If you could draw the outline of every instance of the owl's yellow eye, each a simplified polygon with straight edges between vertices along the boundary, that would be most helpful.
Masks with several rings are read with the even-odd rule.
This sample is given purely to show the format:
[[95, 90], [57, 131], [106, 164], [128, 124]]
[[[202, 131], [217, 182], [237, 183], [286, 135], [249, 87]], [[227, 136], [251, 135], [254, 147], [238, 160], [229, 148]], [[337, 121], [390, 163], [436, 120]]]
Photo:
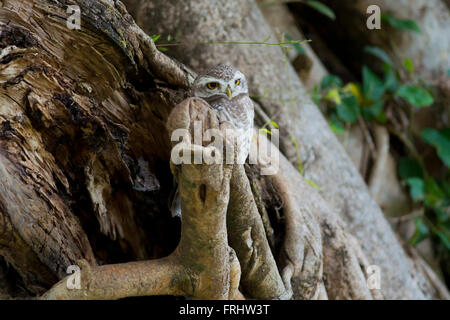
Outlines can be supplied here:
[[216, 82], [211, 82], [207, 84], [207, 88], [212, 90], [218, 87], [219, 84]]
[[238, 85], [240, 84], [240, 80], [239, 79], [235, 81], [235, 84]]

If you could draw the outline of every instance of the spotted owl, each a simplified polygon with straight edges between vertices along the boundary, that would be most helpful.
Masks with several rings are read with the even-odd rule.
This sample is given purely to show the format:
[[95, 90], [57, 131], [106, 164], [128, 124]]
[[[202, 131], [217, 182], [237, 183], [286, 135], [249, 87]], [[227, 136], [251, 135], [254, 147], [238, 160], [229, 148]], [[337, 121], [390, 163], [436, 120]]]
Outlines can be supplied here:
[[[233, 129], [236, 141], [236, 162], [241, 164], [245, 163], [249, 153], [251, 139], [253, 135], [254, 113], [254, 106], [253, 102], [249, 96], [247, 81], [245, 75], [234, 67], [227, 65], [218, 65], [198, 75], [193, 84], [191, 90], [192, 96], [205, 100], [217, 113], [221, 123], [228, 122]], [[172, 216], [181, 216], [181, 200], [177, 189], [171, 205]]]
[[254, 107], [253, 102], [249, 96], [247, 81], [244, 74], [232, 66], [226, 65], [218, 65], [199, 75], [193, 83], [192, 92], [195, 97], [203, 98], [211, 107], [217, 111], [221, 122], [229, 122], [233, 127], [237, 135], [237, 163], [244, 163], [249, 154], [250, 142], [253, 134], [254, 112]]

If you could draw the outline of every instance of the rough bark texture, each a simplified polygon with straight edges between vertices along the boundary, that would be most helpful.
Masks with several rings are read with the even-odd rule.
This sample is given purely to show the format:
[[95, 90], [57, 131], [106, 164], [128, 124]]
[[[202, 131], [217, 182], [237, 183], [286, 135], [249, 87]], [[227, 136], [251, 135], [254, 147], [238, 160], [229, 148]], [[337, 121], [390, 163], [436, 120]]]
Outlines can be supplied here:
[[285, 63], [284, 56], [279, 48], [244, 45], [195, 45], [199, 41], [261, 41], [273, 34], [253, 1], [186, 1], [175, 6], [173, 1], [154, 1], [150, 3], [143, 3], [137, 14], [137, 22], [150, 34], [162, 34], [162, 39], [168, 35], [178, 35], [178, 41], [185, 45], [170, 48], [167, 53], [198, 71], [219, 63], [230, 63], [242, 70], [248, 77], [252, 94], [259, 97], [259, 102], [268, 115], [280, 125], [282, 139], [281, 148], [292, 162], [296, 163], [296, 153], [290, 142], [289, 132], [293, 135], [300, 146], [305, 176], [321, 186], [321, 195], [336, 210], [347, 223], [351, 232], [360, 242], [370, 262], [380, 266], [382, 271], [382, 284], [386, 298], [427, 298], [436, 297], [436, 292], [425, 277], [412, 266], [376, 203], [369, 194], [363, 181], [317, 108], [308, 97], [301, 83], [291, 66]]
[[[300, 299], [380, 298], [380, 293], [368, 290], [365, 266], [378, 263], [382, 269], [382, 290], [387, 298], [413, 298], [434, 297], [434, 292], [411, 266], [359, 176], [315, 106], [309, 100], [293, 69], [286, 62], [280, 49], [243, 46], [199, 46], [177, 47], [170, 53], [198, 71], [220, 62], [233, 63], [247, 75], [263, 109], [280, 124], [284, 135], [282, 148], [294, 164], [296, 152], [289, 139], [291, 133], [299, 143], [306, 175], [321, 186], [320, 194], [306, 183], [289, 161], [280, 154], [280, 173], [261, 180], [258, 188], [251, 188], [243, 168], [220, 164], [171, 166], [172, 171], [181, 188], [183, 215], [181, 237], [178, 223], [170, 217], [167, 201], [173, 188], [169, 164], [170, 147], [168, 133], [179, 126], [166, 123], [175, 104], [184, 116], [174, 122], [188, 129], [194, 116], [207, 120], [208, 107], [200, 102], [195, 105], [204, 111], [191, 113], [189, 100], [183, 100], [194, 73], [157, 50], [151, 39], [138, 28], [119, 1], [59, 1], [47, 0], [36, 5], [35, 1], [4, 0], [0, 12], [0, 32], [0, 255], [18, 272], [30, 294], [39, 294], [63, 277], [67, 266], [81, 260], [82, 290], [68, 291], [63, 279], [42, 298], [121, 298], [129, 296], [164, 294], [190, 296], [196, 298], [243, 298], [238, 289], [242, 265], [242, 286], [248, 297], [279, 298], [293, 297]], [[264, 40], [271, 32], [255, 3], [233, 1], [221, 2], [203, 1], [169, 1], [143, 2], [145, 9], [135, 6], [152, 24], [149, 34], [180, 33], [180, 41], [213, 40]], [[271, 227], [251, 196], [253, 189], [263, 190], [275, 197], [279, 193], [285, 218], [283, 245], [277, 249], [270, 248], [266, 233]], [[67, 31], [67, 4], [80, 4], [83, 17], [81, 31]], [[362, 245], [364, 253], [347, 231], [336, 212], [343, 216]], [[244, 192], [248, 210], [237, 210], [241, 199]], [[173, 31], [158, 29], [158, 21], [174, 27]], [[203, 146], [189, 145], [186, 152], [203, 151]], [[242, 228], [234, 226], [232, 217], [237, 215]], [[166, 258], [126, 263], [119, 262], [161, 257]], [[267, 117], [260, 107], [260, 117]], [[251, 33], [259, 39], [248, 39]]]
[[[124, 261], [160, 256], [172, 252], [178, 240], [178, 226], [166, 215], [168, 196], [172, 187], [168, 162], [170, 146], [166, 137], [165, 122], [173, 105], [167, 102], [162, 91], [151, 91], [155, 87], [142, 51], [151, 52], [152, 48], [139, 33], [131, 30], [136, 26], [130, 16], [121, 16], [121, 7], [114, 8], [104, 2], [76, 2], [82, 7], [83, 27], [81, 31], [68, 31], [66, 24], [66, 5], [76, 3], [50, 1], [33, 6], [33, 1], [4, 1], [0, 10], [0, 21], [9, 23], [0, 25], [2, 57], [1, 63], [0, 114], [1, 133], [0, 146], [0, 227], [1, 255], [21, 274], [31, 293], [41, 293], [58, 279], [66, 275], [66, 268], [82, 257], [91, 264]], [[153, 47], [152, 64], [162, 55]], [[175, 79], [177, 72], [167, 72], [166, 75]], [[164, 65], [176, 68], [176, 64], [160, 64], [159, 68]], [[182, 88], [184, 79], [179, 79], [178, 83]]]
[[[288, 48], [287, 56], [292, 63], [306, 89], [313, 90], [315, 85], [319, 84], [324, 76], [328, 73], [324, 66], [309, 44], [305, 43], [301, 45], [304, 50], [304, 54], [299, 54], [299, 52], [292, 47]], [[271, 27], [279, 42], [286, 41], [286, 36], [296, 40], [306, 40], [303, 34], [301, 33], [293, 15], [286, 6], [282, 4], [278, 5], [269, 5], [261, 1], [259, 6], [267, 22]]]

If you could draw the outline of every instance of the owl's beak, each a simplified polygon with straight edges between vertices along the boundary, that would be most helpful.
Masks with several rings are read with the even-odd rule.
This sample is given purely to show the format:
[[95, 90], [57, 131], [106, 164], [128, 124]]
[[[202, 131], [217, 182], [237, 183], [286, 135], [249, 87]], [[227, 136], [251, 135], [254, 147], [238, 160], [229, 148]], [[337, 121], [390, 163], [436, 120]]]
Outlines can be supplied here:
[[232, 92], [229, 86], [228, 86], [226, 90], [227, 92], [228, 99], [231, 100], [232, 96]]

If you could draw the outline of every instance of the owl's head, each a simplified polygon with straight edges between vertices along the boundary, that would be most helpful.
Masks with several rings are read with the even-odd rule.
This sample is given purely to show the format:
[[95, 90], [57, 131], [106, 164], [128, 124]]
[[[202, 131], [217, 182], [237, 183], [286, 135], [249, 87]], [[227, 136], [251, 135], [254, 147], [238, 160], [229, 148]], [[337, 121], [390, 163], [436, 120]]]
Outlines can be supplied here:
[[208, 101], [214, 100], [218, 98], [223, 98], [232, 99], [241, 94], [248, 94], [248, 88], [246, 79], [243, 73], [231, 66], [227, 65], [218, 65], [199, 75], [195, 80], [193, 86], [193, 95], [204, 99]]

